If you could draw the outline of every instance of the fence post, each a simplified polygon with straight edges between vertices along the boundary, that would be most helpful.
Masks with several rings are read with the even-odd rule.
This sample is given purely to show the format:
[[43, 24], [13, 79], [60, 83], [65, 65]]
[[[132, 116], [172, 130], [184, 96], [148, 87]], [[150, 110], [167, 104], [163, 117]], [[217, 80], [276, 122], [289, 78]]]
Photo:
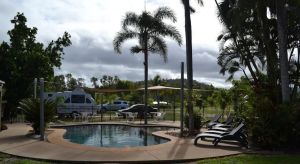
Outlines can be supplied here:
[[184, 104], [184, 62], [181, 62], [181, 85], [180, 100], [180, 135], [182, 138], [183, 134], [183, 122], [184, 116], [183, 118]]
[[40, 78], [40, 140], [43, 141], [44, 141], [44, 78]]

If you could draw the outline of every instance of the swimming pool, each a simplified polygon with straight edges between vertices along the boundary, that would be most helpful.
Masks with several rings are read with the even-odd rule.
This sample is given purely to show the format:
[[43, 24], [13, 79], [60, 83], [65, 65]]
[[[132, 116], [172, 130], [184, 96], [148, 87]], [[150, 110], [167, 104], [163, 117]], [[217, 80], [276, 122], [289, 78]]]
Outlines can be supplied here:
[[136, 127], [125, 125], [82, 125], [80, 126], [73, 126], [65, 127], [66, 131], [63, 137], [71, 142], [86, 145], [100, 147], [119, 147], [117, 148], [126, 147], [130, 147], [147, 146], [160, 144], [168, 142], [169, 140], [164, 138], [152, 135], [152, 132], [173, 129], [175, 128], [163, 127]]

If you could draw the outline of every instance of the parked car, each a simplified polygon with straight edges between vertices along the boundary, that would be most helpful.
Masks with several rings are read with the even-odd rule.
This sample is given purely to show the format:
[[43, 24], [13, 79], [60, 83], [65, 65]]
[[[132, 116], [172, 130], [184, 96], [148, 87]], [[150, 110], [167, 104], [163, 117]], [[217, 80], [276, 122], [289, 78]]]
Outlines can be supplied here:
[[[118, 114], [123, 116], [124, 119], [126, 116], [127, 115], [123, 112], [127, 112], [138, 113], [137, 117], [139, 118], [143, 118], [144, 116], [144, 104], [137, 104], [133, 105], [125, 109], [118, 110]], [[154, 108], [150, 106], [148, 106], [147, 111], [148, 113], [152, 112], [156, 112], [158, 111], [157, 108]]]
[[116, 100], [111, 104], [103, 104], [102, 107], [103, 110], [109, 110], [113, 111], [112, 110], [116, 111], [122, 109], [128, 108], [129, 106], [127, 101], [121, 100]]

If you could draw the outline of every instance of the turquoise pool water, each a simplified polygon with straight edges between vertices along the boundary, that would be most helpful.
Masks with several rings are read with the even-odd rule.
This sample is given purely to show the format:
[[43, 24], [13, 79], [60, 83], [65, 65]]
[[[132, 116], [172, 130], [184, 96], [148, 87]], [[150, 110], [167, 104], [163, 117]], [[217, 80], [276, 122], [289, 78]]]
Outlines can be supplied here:
[[130, 147], [147, 146], [161, 144], [169, 141], [169, 140], [156, 136], [152, 135], [152, 132], [171, 129], [175, 128], [159, 127], [135, 127], [123, 125], [83, 125], [81, 126], [75, 126], [65, 127], [66, 131], [64, 135], [64, 139], [66, 139], [72, 142], [80, 144], [93, 146], [100, 147]]

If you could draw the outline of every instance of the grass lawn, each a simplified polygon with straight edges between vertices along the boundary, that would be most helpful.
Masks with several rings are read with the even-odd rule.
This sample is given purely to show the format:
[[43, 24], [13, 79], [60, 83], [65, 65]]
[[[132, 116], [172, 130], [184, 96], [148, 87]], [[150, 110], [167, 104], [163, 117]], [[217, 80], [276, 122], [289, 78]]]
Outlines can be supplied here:
[[249, 154], [245, 155], [240, 155], [236, 156], [228, 157], [213, 159], [204, 160], [198, 161], [198, 164], [299, 164], [300, 162], [300, 155], [252, 155]]
[[45, 162], [33, 160], [20, 158], [11, 156], [12, 155], [8, 155], [6, 154], [0, 153], [0, 163], [3, 164], [1, 163], [6, 164], [50, 164], [47, 162]]

